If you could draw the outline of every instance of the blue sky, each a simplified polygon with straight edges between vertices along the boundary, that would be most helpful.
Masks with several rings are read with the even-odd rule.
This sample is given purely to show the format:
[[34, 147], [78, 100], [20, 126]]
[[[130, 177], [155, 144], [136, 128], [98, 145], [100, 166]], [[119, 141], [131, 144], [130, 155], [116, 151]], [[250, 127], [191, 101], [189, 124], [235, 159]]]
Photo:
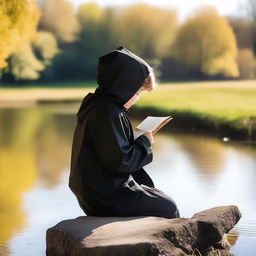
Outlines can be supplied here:
[[[238, 16], [242, 14], [242, 6], [246, 4], [246, 0], [139, 0], [95, 0], [94, 2], [98, 3], [99, 5], [104, 7], [107, 6], [118, 6], [129, 5], [135, 3], [142, 2], [161, 7], [168, 8], [176, 9], [178, 13], [180, 18], [183, 19], [193, 12], [194, 9], [204, 5], [216, 7], [219, 13], [223, 15], [234, 15]], [[68, 0], [76, 6], [83, 3], [92, 2], [85, 0]]]

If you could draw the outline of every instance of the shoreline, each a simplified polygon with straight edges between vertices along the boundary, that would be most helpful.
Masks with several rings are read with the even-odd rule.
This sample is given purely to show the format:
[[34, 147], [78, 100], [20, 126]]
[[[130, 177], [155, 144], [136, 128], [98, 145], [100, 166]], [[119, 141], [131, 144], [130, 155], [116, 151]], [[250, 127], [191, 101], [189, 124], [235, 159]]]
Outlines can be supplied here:
[[166, 116], [172, 113], [173, 120], [168, 124], [161, 129], [163, 132], [174, 133], [186, 133], [190, 134], [203, 135], [218, 138], [224, 141], [230, 141], [242, 143], [249, 145], [256, 145], [256, 130], [253, 131], [250, 137], [248, 135], [246, 127], [237, 129], [233, 124], [234, 123], [229, 123], [229, 120], [225, 120], [220, 123], [216, 120], [210, 118], [200, 117], [197, 113], [189, 112], [190, 113], [179, 111], [175, 112], [175, 110], [160, 110], [156, 108], [139, 106], [135, 108], [131, 111], [131, 117], [142, 120], [150, 115], [155, 116]]
[[[139, 103], [131, 108], [130, 113], [140, 118], [144, 118], [148, 115], [154, 115], [158, 116], [171, 115], [174, 119], [168, 127], [162, 129], [168, 129], [173, 132], [177, 130], [186, 132], [202, 134], [246, 141], [252, 143], [256, 143], [256, 115], [255, 108], [253, 103], [256, 98], [252, 98], [250, 102], [248, 96], [255, 97], [256, 87], [256, 81], [248, 83], [246, 87], [246, 81], [239, 86], [236, 80], [216, 83], [185, 83], [181, 85], [173, 84], [161, 84], [155, 93], [143, 96]], [[47, 104], [57, 104], [80, 103], [86, 94], [95, 90], [95, 87], [65, 88], [0, 88], [0, 108], [30, 107]], [[220, 109], [216, 109], [213, 105], [214, 100], [219, 100], [219, 96], [224, 97], [221, 102], [218, 102], [214, 105], [223, 104]], [[239, 108], [243, 103], [247, 109], [243, 112], [239, 113]], [[225, 99], [231, 94], [233, 102], [225, 102]], [[228, 111], [231, 109], [237, 114], [231, 118]], [[203, 107], [196, 107], [198, 102], [204, 104]], [[213, 91], [218, 95], [214, 99]], [[187, 101], [192, 107], [188, 108]], [[184, 98], [184, 95], [191, 97]], [[191, 92], [195, 94], [190, 96]]]

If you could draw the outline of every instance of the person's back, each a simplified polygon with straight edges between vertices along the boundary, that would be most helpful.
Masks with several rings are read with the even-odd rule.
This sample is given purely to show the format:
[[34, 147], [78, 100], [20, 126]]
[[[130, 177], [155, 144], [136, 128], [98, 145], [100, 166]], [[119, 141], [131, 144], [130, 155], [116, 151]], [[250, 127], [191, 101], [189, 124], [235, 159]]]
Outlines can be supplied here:
[[126, 114], [127, 108], [134, 104], [139, 97], [139, 92], [145, 90], [145, 86], [152, 73], [152, 68], [140, 58], [121, 46], [116, 50], [100, 58], [97, 78], [99, 86], [94, 93], [89, 93], [84, 99], [77, 114], [78, 118], [73, 140], [69, 186], [76, 196], [81, 207], [87, 215], [102, 216], [138, 216], [144, 215], [159, 216], [171, 218], [179, 216], [177, 208], [172, 199], [159, 190], [155, 188], [151, 179], [142, 167], [152, 162], [152, 134], [145, 134], [134, 140], [132, 126]]

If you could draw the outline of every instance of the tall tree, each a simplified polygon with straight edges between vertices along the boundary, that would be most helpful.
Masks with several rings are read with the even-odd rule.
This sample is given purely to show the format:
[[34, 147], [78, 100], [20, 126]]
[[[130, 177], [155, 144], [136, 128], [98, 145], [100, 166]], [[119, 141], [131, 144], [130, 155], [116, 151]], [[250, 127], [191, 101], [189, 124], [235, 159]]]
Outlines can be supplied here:
[[237, 51], [236, 40], [233, 32], [226, 19], [218, 14], [215, 9], [209, 8], [202, 8], [195, 15], [191, 17], [181, 26], [175, 44], [174, 56], [180, 61], [193, 68], [201, 74], [210, 75], [221, 75], [227, 77], [237, 77], [239, 73], [236, 61]]
[[49, 32], [39, 31], [34, 41], [33, 42], [29, 42], [23, 46], [20, 50], [13, 54], [10, 59], [10, 65], [9, 72], [14, 76], [15, 80], [35, 80], [40, 78], [40, 72], [44, 70], [48, 65], [50, 65], [53, 58], [59, 51], [55, 37]]
[[0, 0], [0, 18], [1, 22], [0, 37], [0, 68], [7, 66], [6, 60], [11, 54], [19, 49], [22, 45], [27, 43], [35, 35], [40, 13], [34, 1], [32, 0], [18, 0], [12, 1]]
[[79, 23], [75, 15], [72, 4], [65, 0], [44, 0], [40, 2], [40, 8], [42, 12], [42, 16], [40, 20], [39, 27], [40, 30], [44, 30], [52, 32], [57, 38], [60, 43], [65, 42], [72, 42], [76, 40], [80, 29]]
[[250, 48], [248, 49], [253, 49], [253, 40], [251, 30], [251, 25], [249, 21], [243, 18], [231, 17], [227, 19], [229, 23], [232, 28], [237, 40], [237, 45], [239, 49]]
[[228, 20], [235, 34], [237, 42], [238, 50], [237, 61], [240, 73], [240, 78], [246, 79], [247, 78], [251, 78], [255, 77], [255, 65], [256, 63], [254, 59], [254, 54], [253, 52], [254, 48], [253, 39], [252, 28], [252, 24], [247, 20], [243, 18], [229, 18]]
[[[73, 63], [74, 71], [71, 67], [72, 71], [73, 72], [69, 72], [69, 76], [74, 76], [76, 79], [78, 76], [83, 79], [95, 79], [98, 57], [118, 46], [118, 41], [115, 28], [116, 23], [115, 20], [115, 12], [111, 9], [107, 8], [103, 9], [96, 3], [89, 3], [87, 4], [80, 5], [77, 14], [78, 19], [81, 25], [81, 31], [79, 37], [79, 39], [74, 46], [69, 48], [66, 53], [59, 57], [57, 64], [58, 66], [57, 70], [66, 69], [65, 65], [63, 61], [64, 59], [68, 61]], [[71, 56], [75, 53], [75, 59]]]
[[177, 19], [175, 11], [168, 9], [164, 9], [155, 7], [145, 4], [136, 4], [129, 7], [126, 7], [121, 10], [118, 16], [118, 21], [116, 25], [120, 39], [120, 43], [126, 46], [140, 55], [146, 58], [150, 58], [161, 57], [169, 53], [171, 45], [174, 39], [177, 23]]
[[256, 0], [247, 0], [247, 2], [245, 4], [245, 8], [246, 14], [245, 18], [248, 19], [251, 25], [251, 31], [253, 39], [254, 51], [255, 54], [256, 52]]
[[238, 52], [237, 61], [240, 73], [240, 78], [245, 79], [250, 79], [255, 78], [256, 72], [256, 63], [254, 57], [254, 55], [252, 49], [248, 48], [243, 48], [245, 49], [240, 49]]

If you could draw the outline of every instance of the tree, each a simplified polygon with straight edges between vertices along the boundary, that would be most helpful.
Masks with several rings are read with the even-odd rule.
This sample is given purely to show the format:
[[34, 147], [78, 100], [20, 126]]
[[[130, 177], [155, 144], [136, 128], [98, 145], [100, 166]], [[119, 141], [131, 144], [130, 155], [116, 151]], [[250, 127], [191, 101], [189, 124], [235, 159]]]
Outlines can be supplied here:
[[79, 23], [74, 13], [72, 4], [65, 0], [45, 0], [40, 2], [40, 8], [42, 12], [42, 16], [39, 25], [39, 29], [51, 32], [55, 35], [57, 39], [60, 43], [65, 42], [72, 42], [76, 40], [80, 29]]
[[256, 20], [256, 0], [247, 0], [246, 6], [245, 7], [248, 20], [252, 23], [254, 23]]
[[23, 46], [20, 50], [12, 55], [10, 61], [10, 73], [14, 76], [15, 80], [37, 80], [40, 76], [40, 72], [44, 70], [46, 66], [50, 65], [53, 58], [59, 51], [55, 37], [49, 32], [42, 31], [37, 34], [35, 41], [29, 42]]
[[0, 18], [1, 22], [0, 37], [0, 68], [6, 67], [7, 65], [6, 59], [14, 52], [16, 51], [25, 44], [32, 39], [35, 35], [40, 13], [36, 5], [33, 0], [18, 0], [12, 1], [0, 0]]
[[44, 64], [45, 66], [51, 64], [52, 60], [55, 56], [55, 55], [59, 53], [60, 51], [58, 47], [57, 41], [55, 37], [52, 33], [45, 31], [39, 31], [37, 35], [36, 39], [33, 43], [33, 46], [35, 54]]
[[77, 14], [77, 16], [81, 24], [84, 25], [92, 23], [95, 24], [99, 23], [102, 17], [103, 13], [104, 10], [100, 8], [100, 7], [97, 3], [91, 2], [89, 3], [80, 5]]
[[248, 21], [243, 18], [229, 17], [231, 18], [228, 18], [229, 25], [231, 26], [236, 37], [238, 49], [242, 49], [246, 48], [253, 49], [253, 40], [251, 30], [251, 25]]
[[118, 32], [118, 38], [120, 38], [120, 43], [135, 52], [139, 55], [146, 58], [153, 58], [157, 57], [159, 58], [169, 53], [171, 45], [174, 39], [176, 26], [177, 26], [177, 19], [176, 14], [173, 10], [154, 7], [146, 4], [135, 4], [135, 5], [128, 7], [123, 8], [118, 16], [118, 21], [116, 25]]
[[80, 23], [81, 30], [78, 41], [71, 46], [66, 46], [62, 53], [55, 61], [54, 71], [57, 76], [64, 72], [61, 70], [66, 70], [65, 79], [95, 79], [97, 67], [98, 57], [115, 48], [118, 46], [117, 40], [117, 36], [115, 32], [115, 14], [113, 10], [108, 8], [102, 9], [97, 3], [89, 3], [78, 6], [77, 17]]
[[240, 73], [240, 78], [246, 79], [250, 78], [254, 78], [256, 74], [256, 63], [254, 57], [254, 55], [252, 49], [246, 48], [245, 48], [238, 51], [237, 61]]
[[11, 56], [11, 72], [14, 76], [16, 80], [26, 80], [24, 79], [34, 80], [39, 78], [39, 71], [43, 71], [44, 67], [43, 63], [36, 58], [33, 52], [33, 50], [30, 43], [27, 43], [21, 50]]
[[255, 54], [256, 52], [256, 0], [248, 0], [246, 1], [244, 9], [245, 7], [246, 14], [245, 18], [250, 22], [251, 26], [251, 31], [253, 39], [254, 51]]
[[239, 73], [236, 61], [237, 50], [236, 41], [234, 34], [226, 19], [222, 17], [212, 8], [204, 8], [199, 10], [196, 14], [188, 19], [181, 27], [178, 33], [174, 48], [174, 54], [175, 58], [189, 66], [194, 68], [199, 74], [210, 75], [221, 75], [225, 77], [237, 77]]
[[240, 78], [245, 79], [251, 78], [255, 77], [255, 65], [256, 63], [254, 59], [254, 54], [253, 52], [254, 48], [253, 43], [252, 24], [247, 20], [243, 18], [229, 18], [229, 23], [231, 26], [236, 36], [238, 48], [239, 48], [237, 58], [237, 62], [239, 69], [240, 74]]

